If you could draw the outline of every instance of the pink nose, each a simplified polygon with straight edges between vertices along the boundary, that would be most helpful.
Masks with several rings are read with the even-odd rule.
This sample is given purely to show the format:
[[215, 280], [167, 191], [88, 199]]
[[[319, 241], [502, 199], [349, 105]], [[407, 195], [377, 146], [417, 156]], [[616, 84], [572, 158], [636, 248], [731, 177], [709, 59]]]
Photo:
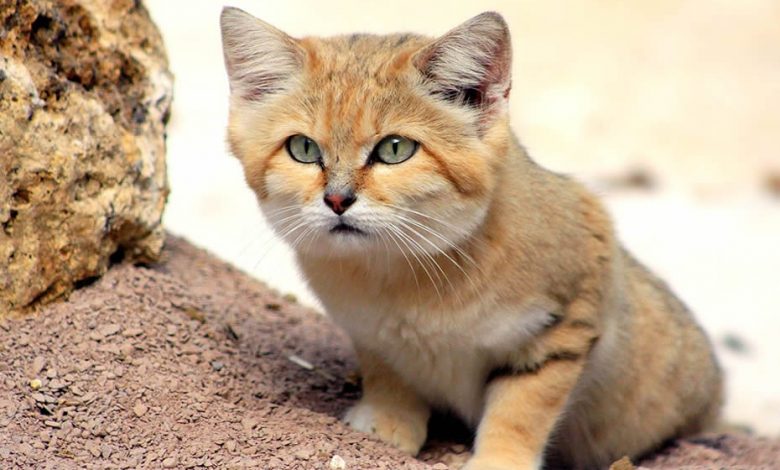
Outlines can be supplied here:
[[338, 215], [343, 214], [356, 200], [356, 196], [351, 191], [344, 193], [326, 193], [324, 197], [324, 203], [334, 211]]

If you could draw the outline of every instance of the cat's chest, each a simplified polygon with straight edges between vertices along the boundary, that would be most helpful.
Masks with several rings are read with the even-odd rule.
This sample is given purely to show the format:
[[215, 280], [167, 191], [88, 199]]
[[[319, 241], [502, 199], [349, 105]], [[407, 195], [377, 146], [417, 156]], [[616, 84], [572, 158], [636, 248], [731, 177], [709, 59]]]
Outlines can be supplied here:
[[537, 304], [501, 306], [488, 309], [477, 303], [446, 311], [436, 311], [428, 307], [423, 311], [374, 302], [359, 305], [354, 303], [329, 309], [332, 317], [346, 330], [356, 343], [369, 348], [379, 355], [416, 390], [433, 404], [453, 408], [468, 421], [476, 424], [481, 414], [485, 381], [490, 371], [517, 351], [549, 323], [549, 311]]

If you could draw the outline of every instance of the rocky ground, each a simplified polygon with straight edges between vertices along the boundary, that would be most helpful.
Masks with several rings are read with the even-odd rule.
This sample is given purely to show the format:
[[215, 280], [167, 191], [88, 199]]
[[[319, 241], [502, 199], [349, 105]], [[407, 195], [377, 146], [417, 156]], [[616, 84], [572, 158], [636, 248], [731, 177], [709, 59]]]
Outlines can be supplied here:
[[[0, 319], [0, 468], [256, 468], [437, 469], [456, 468], [468, 455], [468, 435], [447, 418], [439, 417], [433, 427], [433, 442], [417, 461], [339, 423], [338, 417], [359, 395], [354, 360], [346, 339], [329, 321], [180, 239], [170, 236], [162, 264], [151, 266], [116, 265], [101, 279], [73, 293], [67, 301], [57, 302], [25, 316]], [[671, 468], [694, 465], [698, 468], [775, 468], [780, 459], [780, 441], [740, 435], [708, 435], [672, 443], [636, 465], [652, 468]], [[615, 469], [632, 469], [631, 463], [619, 462]]]

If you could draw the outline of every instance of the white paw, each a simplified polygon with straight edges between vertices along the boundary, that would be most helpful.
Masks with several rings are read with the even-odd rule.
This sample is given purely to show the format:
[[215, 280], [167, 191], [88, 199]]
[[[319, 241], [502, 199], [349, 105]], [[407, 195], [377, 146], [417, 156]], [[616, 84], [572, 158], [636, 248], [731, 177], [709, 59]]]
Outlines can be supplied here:
[[344, 422], [354, 429], [366, 433], [375, 434], [376, 430], [374, 424], [374, 414], [372, 406], [362, 401], [353, 406], [348, 410], [343, 419]]
[[380, 407], [361, 401], [347, 411], [343, 421], [351, 427], [359, 431], [375, 435], [384, 441], [412, 455], [416, 455], [424, 443], [427, 431], [427, 414], [417, 414], [408, 410]]

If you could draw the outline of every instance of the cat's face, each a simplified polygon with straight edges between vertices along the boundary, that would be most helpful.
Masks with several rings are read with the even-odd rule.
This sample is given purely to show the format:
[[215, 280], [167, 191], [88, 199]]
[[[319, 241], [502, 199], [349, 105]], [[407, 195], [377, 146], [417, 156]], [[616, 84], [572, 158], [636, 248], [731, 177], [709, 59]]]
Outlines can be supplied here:
[[505, 106], [509, 88], [509, 36], [502, 19], [496, 14], [483, 14], [437, 40], [411, 35], [370, 36], [362, 35], [324, 39], [310, 38], [296, 40], [241, 11], [227, 8], [222, 15], [223, 41], [232, 94], [228, 136], [232, 152], [242, 161], [247, 181], [257, 195], [265, 217], [280, 236], [304, 254], [328, 256], [383, 251], [398, 254], [447, 251], [472, 233], [482, 223], [489, 206], [499, 164], [509, 140]]

